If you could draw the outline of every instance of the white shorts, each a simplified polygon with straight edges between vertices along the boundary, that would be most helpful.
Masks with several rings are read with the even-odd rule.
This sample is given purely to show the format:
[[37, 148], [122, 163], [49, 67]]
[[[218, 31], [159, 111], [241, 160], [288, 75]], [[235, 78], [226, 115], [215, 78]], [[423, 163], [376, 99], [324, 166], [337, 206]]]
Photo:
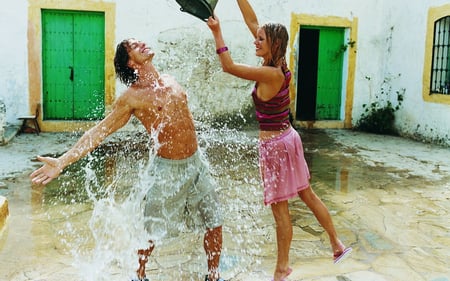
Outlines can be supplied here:
[[215, 189], [215, 182], [210, 173], [208, 164], [203, 158], [198, 150], [195, 154], [188, 158], [180, 160], [172, 160], [159, 157], [155, 157], [150, 169], [149, 174], [152, 178], [152, 184], [144, 200], [145, 227], [151, 238], [158, 239], [165, 237], [173, 237], [186, 230], [193, 231], [203, 230], [215, 228], [222, 225], [223, 221], [221, 209]]

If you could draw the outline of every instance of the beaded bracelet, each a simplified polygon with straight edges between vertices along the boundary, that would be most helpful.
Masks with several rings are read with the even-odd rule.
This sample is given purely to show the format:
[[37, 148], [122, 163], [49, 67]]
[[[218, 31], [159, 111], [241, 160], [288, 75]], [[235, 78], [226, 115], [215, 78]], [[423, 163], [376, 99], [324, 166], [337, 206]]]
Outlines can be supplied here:
[[226, 46], [223, 47], [219, 48], [216, 50], [217, 55], [218, 54], [219, 55], [224, 52], [228, 51], [228, 47]]

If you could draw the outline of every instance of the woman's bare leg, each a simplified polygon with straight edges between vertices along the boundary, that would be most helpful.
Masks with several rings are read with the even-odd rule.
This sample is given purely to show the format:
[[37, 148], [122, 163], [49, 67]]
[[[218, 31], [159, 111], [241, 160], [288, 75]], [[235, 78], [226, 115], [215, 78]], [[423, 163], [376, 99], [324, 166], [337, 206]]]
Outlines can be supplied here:
[[313, 213], [318, 221], [328, 234], [333, 252], [334, 255], [339, 254], [343, 252], [345, 248], [342, 242], [338, 239], [336, 231], [331, 217], [327, 207], [326, 206], [310, 187], [299, 192], [299, 195], [301, 199]]
[[293, 234], [292, 225], [289, 212], [288, 205], [288, 201], [284, 201], [280, 202], [271, 204], [272, 212], [275, 220], [276, 226], [277, 248], [277, 262], [274, 274], [274, 280], [277, 281], [283, 280], [290, 273], [289, 268], [289, 252]]

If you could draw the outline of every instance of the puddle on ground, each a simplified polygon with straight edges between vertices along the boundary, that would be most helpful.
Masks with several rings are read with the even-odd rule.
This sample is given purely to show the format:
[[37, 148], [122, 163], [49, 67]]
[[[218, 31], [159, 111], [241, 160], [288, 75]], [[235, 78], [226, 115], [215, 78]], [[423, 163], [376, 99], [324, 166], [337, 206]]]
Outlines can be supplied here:
[[[294, 228], [294, 237], [291, 250], [292, 278], [314, 278], [364, 270], [379, 274], [389, 280], [405, 280], [403, 276], [410, 276], [409, 280], [431, 280], [449, 276], [450, 228], [450, 185], [448, 176], [438, 181], [431, 181], [418, 176], [412, 176], [407, 170], [366, 164], [356, 152], [360, 149], [340, 145], [326, 131], [301, 131], [307, 161], [311, 171], [313, 188], [329, 208], [341, 239], [354, 248], [351, 258], [341, 267], [332, 267], [328, 238], [312, 214], [299, 199], [292, 200], [290, 207]], [[45, 188], [31, 185], [28, 178], [29, 170], [20, 176], [7, 179], [10, 214], [7, 225], [0, 239], [0, 280], [130, 280], [137, 267], [136, 248], [144, 245], [146, 239], [139, 214], [139, 205], [132, 198], [140, 193], [133, 191], [148, 160], [148, 145], [145, 139], [125, 147], [124, 142], [103, 144], [93, 155], [73, 165], [59, 178]], [[223, 250], [221, 264], [222, 277], [234, 280], [269, 280], [275, 263], [276, 244], [273, 219], [269, 208], [263, 206], [257, 163], [256, 138], [257, 132], [230, 131], [200, 132], [200, 144], [210, 163], [212, 173], [216, 179], [225, 217]], [[147, 275], [150, 280], [203, 280], [206, 269], [206, 261], [203, 250], [203, 234], [184, 233], [177, 239], [163, 242], [154, 252], [147, 265]]]

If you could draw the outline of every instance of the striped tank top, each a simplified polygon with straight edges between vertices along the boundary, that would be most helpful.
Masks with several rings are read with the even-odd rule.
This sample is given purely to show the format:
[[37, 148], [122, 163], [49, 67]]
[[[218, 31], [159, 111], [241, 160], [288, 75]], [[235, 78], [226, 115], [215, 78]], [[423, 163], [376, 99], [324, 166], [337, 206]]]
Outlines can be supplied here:
[[282, 130], [288, 128], [290, 125], [289, 115], [290, 111], [289, 104], [290, 106], [289, 85], [291, 78], [291, 74], [289, 70], [284, 71], [285, 79], [282, 86], [277, 94], [271, 99], [267, 101], [263, 101], [258, 98], [256, 93], [257, 87], [256, 84], [252, 92], [252, 97], [255, 105], [256, 111], [256, 118], [259, 123], [260, 130], [265, 130], [269, 131]]

